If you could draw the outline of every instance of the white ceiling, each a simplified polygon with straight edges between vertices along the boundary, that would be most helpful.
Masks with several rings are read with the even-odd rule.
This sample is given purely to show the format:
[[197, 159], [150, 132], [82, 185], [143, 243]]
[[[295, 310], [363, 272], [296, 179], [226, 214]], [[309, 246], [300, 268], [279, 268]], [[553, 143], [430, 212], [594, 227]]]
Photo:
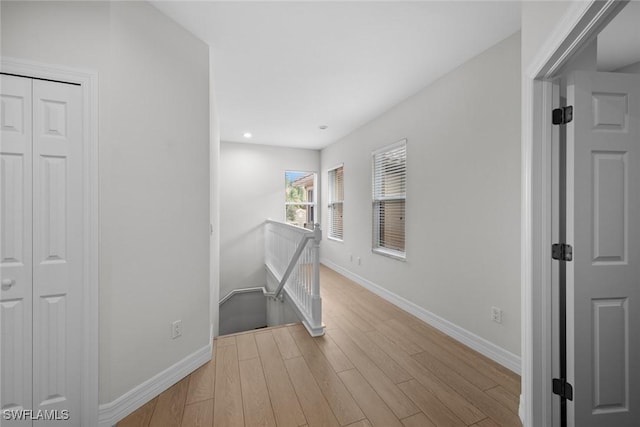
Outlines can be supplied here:
[[[260, 1], [256, 2], [156, 1], [155, 6], [213, 47], [215, 88], [222, 140], [318, 149], [329, 145], [382, 113], [464, 62], [517, 31], [520, 26], [520, 3], [510, 1], [401, 2], [321, 1]], [[245, 131], [253, 134], [251, 141], [242, 137]], [[319, 125], [327, 125], [328, 129], [320, 130]]]
[[623, 67], [640, 61], [640, 2], [636, 1], [631, 1], [607, 26], [598, 36], [598, 68], [603, 71], [613, 71]]

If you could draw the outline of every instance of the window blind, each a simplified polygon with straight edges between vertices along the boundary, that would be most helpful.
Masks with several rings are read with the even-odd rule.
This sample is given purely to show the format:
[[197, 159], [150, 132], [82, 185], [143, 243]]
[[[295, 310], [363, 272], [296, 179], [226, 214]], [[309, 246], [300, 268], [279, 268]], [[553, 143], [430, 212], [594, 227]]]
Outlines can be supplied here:
[[384, 148], [373, 153], [373, 232], [373, 249], [403, 257], [405, 253], [405, 212], [406, 190], [406, 139]]
[[343, 166], [338, 167], [328, 171], [329, 191], [329, 237], [334, 239], [343, 240], [343, 213], [344, 191], [344, 173]]

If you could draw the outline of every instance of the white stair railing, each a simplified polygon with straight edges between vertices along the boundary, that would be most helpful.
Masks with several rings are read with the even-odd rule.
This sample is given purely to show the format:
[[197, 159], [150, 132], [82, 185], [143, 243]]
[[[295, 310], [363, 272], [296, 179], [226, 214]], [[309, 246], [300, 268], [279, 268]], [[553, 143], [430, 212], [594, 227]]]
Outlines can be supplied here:
[[324, 334], [324, 327], [322, 321], [319, 266], [319, 246], [321, 239], [321, 230], [319, 224], [314, 224], [314, 230], [310, 230], [277, 221], [267, 220], [265, 224], [265, 266], [279, 284], [275, 290], [266, 292], [266, 295], [275, 298], [281, 298], [284, 291], [288, 296], [304, 325], [312, 336], [319, 336]]

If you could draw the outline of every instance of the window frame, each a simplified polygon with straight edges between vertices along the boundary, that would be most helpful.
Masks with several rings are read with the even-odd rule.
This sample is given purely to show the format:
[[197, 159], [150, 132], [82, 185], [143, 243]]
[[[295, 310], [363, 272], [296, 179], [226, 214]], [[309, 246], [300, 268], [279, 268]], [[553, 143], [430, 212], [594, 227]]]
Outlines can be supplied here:
[[[314, 226], [317, 222], [317, 207], [318, 185], [318, 173], [315, 171], [293, 170], [286, 169], [284, 173], [285, 177], [285, 190], [284, 217], [284, 222], [290, 225], [298, 226], [297, 225], [289, 223], [287, 219], [287, 207], [291, 205], [292, 206], [307, 206], [311, 208], [312, 216], [311, 228], [305, 228], [313, 231]], [[287, 184], [287, 175], [290, 173], [298, 173], [308, 175], [313, 173], [313, 188], [312, 192], [313, 196], [313, 200], [305, 202], [288, 202], [286, 193], [287, 189], [286, 182]]]
[[[382, 255], [406, 262], [406, 239], [407, 235], [406, 230], [406, 197], [407, 175], [407, 138], [380, 148], [372, 152], [371, 158], [372, 164], [372, 252], [376, 254]], [[376, 177], [377, 173], [376, 166], [376, 158], [385, 153], [398, 149], [404, 146], [404, 193], [400, 193], [389, 196], [377, 196], [378, 191]], [[384, 202], [392, 202], [394, 201], [400, 201], [404, 203], [404, 212], [402, 233], [402, 237], [404, 241], [404, 250], [398, 250], [381, 246], [380, 231], [380, 217], [377, 213], [377, 204]]]
[[[344, 164], [340, 164], [330, 168], [327, 172], [328, 198], [328, 216], [327, 239], [338, 242], [344, 242]], [[333, 218], [335, 211], [335, 206], [339, 204], [342, 208], [342, 217], [341, 238], [332, 235], [334, 231], [333, 228], [334, 223]], [[334, 188], [332, 181], [331, 175], [333, 172], [336, 176], [339, 169], [342, 169], [342, 200], [335, 199]]]

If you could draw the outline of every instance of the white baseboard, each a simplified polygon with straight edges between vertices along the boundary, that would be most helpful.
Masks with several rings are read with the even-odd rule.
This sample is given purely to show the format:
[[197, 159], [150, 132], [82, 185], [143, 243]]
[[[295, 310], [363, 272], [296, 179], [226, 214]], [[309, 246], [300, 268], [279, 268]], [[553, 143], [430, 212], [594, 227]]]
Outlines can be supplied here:
[[453, 338], [514, 372], [520, 375], [521, 371], [521, 361], [520, 357], [485, 339], [417, 305], [410, 301], [393, 293], [386, 289], [342, 267], [327, 259], [323, 258], [319, 261], [325, 265], [357, 283], [386, 300], [434, 327]]
[[518, 415], [523, 425], [525, 425], [525, 415], [524, 404], [523, 395], [521, 394], [520, 393], [519, 400]]
[[210, 360], [212, 355], [212, 342], [210, 338], [209, 344], [186, 357], [148, 380], [122, 395], [113, 401], [108, 403], [99, 405], [99, 427], [111, 427], [128, 415], [137, 409]]

